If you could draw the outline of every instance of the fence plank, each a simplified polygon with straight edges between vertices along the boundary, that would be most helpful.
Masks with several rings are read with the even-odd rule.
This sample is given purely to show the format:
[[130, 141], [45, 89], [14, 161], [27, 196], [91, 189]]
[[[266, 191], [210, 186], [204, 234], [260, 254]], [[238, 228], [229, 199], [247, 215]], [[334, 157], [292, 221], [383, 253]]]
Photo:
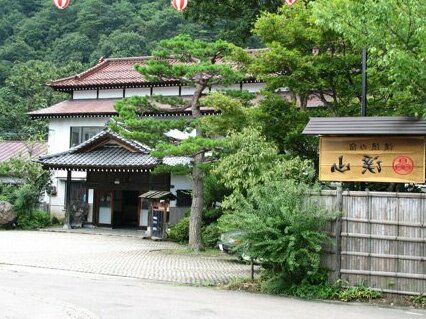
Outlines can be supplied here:
[[[426, 212], [426, 194], [407, 194], [375, 192], [346, 192], [343, 195], [342, 209], [343, 213], [340, 226], [334, 222], [329, 225], [328, 230], [338, 234], [340, 228], [341, 232], [334, 237], [335, 248], [328, 246], [322, 259], [323, 265], [330, 269], [330, 279], [335, 280], [341, 273], [341, 278], [355, 284], [363, 284], [385, 291], [404, 294], [419, 294], [426, 293], [426, 232], [425, 228]], [[336, 209], [338, 203], [336, 191], [325, 191], [311, 195], [317, 203], [329, 209]], [[340, 251], [340, 260], [336, 260], [336, 251]]]

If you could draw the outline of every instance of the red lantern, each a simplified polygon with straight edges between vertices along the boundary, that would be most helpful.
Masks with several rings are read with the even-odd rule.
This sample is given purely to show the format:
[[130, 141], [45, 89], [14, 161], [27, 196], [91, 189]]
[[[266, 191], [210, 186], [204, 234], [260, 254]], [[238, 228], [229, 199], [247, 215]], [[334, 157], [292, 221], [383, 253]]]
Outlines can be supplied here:
[[285, 0], [286, 4], [290, 6], [297, 2], [299, 0]]
[[54, 5], [59, 9], [64, 9], [68, 7], [70, 0], [52, 0]]
[[172, 0], [171, 4], [177, 11], [181, 11], [185, 10], [188, 4], [188, 0]]

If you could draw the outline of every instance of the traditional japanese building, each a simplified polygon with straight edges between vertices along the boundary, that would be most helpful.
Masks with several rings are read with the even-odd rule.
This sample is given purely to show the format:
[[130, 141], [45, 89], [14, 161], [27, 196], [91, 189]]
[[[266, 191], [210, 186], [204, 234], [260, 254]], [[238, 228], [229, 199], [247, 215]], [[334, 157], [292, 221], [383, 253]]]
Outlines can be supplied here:
[[[169, 214], [166, 220], [171, 224], [175, 223], [190, 205], [191, 182], [189, 177], [170, 174], [156, 175], [149, 173], [158, 163], [179, 164], [189, 159], [177, 158], [156, 159], [150, 156], [148, 147], [122, 137], [106, 129], [109, 120], [118, 113], [114, 110], [114, 103], [124, 97], [157, 95], [191, 97], [194, 91], [194, 87], [184, 86], [174, 80], [158, 83], [149, 82], [138, 72], [133, 69], [136, 64], [143, 65], [149, 57], [137, 57], [135, 58], [123, 58], [101, 59], [97, 65], [77, 75], [53, 81], [48, 84], [52, 89], [70, 94], [70, 99], [29, 114], [33, 119], [47, 119], [49, 124], [48, 155], [40, 158], [40, 164], [53, 172], [53, 190], [48, 198], [51, 214], [61, 217], [65, 216], [66, 203], [86, 203], [88, 213], [83, 222], [99, 226], [118, 227], [148, 227], [148, 215], [139, 196], [149, 191], [168, 191], [175, 197], [170, 202]], [[192, 116], [190, 110], [174, 111], [164, 109], [156, 112], [146, 113], [140, 116], [172, 119]], [[230, 88], [258, 92], [264, 85], [252, 79], [247, 80], [230, 86]], [[202, 115], [211, 115], [217, 113], [212, 109], [202, 109]], [[211, 92], [225, 87], [211, 87]], [[181, 134], [177, 134], [176, 139], [182, 138]]]

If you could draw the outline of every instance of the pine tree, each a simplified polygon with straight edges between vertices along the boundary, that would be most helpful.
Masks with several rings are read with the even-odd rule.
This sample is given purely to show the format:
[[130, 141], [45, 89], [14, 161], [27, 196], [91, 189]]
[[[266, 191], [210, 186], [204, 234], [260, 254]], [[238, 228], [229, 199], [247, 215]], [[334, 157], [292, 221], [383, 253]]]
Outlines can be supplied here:
[[[152, 82], [176, 81], [185, 86], [196, 87], [190, 101], [177, 97], [154, 96], [150, 97], [135, 97], [124, 99], [116, 104], [116, 108], [119, 114], [115, 127], [125, 135], [149, 145], [153, 148], [152, 154], [157, 157], [174, 156], [186, 156], [192, 158], [191, 174], [192, 178], [192, 199], [189, 235], [189, 247], [194, 250], [202, 249], [201, 234], [201, 227], [203, 204], [203, 173], [202, 166], [210, 160], [205, 154], [222, 143], [220, 139], [211, 138], [204, 132], [202, 123], [201, 98], [212, 85], [228, 85], [233, 84], [243, 79], [243, 73], [239, 71], [239, 63], [232, 63], [233, 59], [244, 56], [245, 51], [224, 41], [208, 42], [193, 39], [186, 35], [181, 35], [172, 39], [161, 41], [156, 51], [153, 52], [153, 58], [147, 61], [145, 65], [139, 65], [135, 68], [148, 80]], [[146, 118], [139, 117], [145, 112], [164, 110], [164, 104], [172, 111], [191, 109], [191, 119], [181, 120], [170, 120]], [[196, 131], [195, 137], [191, 137], [178, 143], [167, 138], [166, 133], [174, 129]]]

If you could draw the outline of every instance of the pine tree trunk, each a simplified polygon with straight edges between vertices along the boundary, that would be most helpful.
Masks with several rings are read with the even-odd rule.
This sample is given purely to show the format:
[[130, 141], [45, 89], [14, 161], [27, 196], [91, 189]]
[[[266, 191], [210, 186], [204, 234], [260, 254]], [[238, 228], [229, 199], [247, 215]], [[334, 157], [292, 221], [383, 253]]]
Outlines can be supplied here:
[[[189, 232], [189, 248], [198, 251], [202, 249], [201, 227], [202, 225], [203, 197], [203, 173], [198, 165], [204, 162], [204, 153], [199, 153], [194, 158], [192, 173], [192, 199]], [[206, 86], [201, 83], [198, 83], [191, 102], [191, 109], [193, 118], [200, 118], [202, 114], [199, 105], [199, 101]], [[203, 136], [200, 127], [196, 127], [196, 136]]]
[[193, 194], [192, 200], [190, 220], [189, 231], [189, 248], [198, 251], [202, 249], [201, 227], [202, 225], [203, 198], [203, 173], [199, 167], [199, 166], [203, 161], [204, 154], [199, 154], [195, 156], [193, 165], [192, 174], [192, 196]]

